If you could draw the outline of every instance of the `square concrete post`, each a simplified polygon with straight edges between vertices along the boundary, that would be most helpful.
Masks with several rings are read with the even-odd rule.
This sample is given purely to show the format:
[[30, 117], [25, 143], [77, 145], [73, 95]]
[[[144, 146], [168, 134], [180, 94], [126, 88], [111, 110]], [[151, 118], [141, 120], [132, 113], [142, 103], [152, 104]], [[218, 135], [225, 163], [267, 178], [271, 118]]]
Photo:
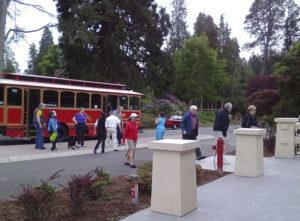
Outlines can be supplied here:
[[236, 136], [236, 156], [235, 171], [235, 175], [243, 176], [258, 177], [264, 173], [263, 154], [263, 136], [267, 131], [264, 129], [244, 128], [234, 129], [234, 133], [238, 136]]
[[275, 118], [275, 120], [274, 120], [277, 124], [276, 135], [275, 156], [275, 157], [288, 158], [294, 158], [295, 156], [295, 146], [294, 142], [295, 134], [295, 123], [299, 121], [298, 118]]
[[149, 143], [149, 148], [153, 150], [153, 161], [152, 184], [151, 207], [152, 211], [164, 213], [178, 216], [182, 216], [196, 209], [197, 207], [196, 179], [195, 158], [195, 148], [199, 146], [198, 141], [173, 139], [164, 139], [166, 140], [153, 141]]

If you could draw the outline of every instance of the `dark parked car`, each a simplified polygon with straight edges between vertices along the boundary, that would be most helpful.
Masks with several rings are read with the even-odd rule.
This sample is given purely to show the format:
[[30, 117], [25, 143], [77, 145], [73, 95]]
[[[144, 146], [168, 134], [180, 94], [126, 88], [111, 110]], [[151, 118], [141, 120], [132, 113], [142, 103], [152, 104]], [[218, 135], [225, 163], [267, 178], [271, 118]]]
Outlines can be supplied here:
[[165, 123], [165, 127], [168, 128], [177, 129], [175, 128], [180, 128], [182, 119], [182, 116], [176, 115], [172, 115], [168, 117], [167, 118]]

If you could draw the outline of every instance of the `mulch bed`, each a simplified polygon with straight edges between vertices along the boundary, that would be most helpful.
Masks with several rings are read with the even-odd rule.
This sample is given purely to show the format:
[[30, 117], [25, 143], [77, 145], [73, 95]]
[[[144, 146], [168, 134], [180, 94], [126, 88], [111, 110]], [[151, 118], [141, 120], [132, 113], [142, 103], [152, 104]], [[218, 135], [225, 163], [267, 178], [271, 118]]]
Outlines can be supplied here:
[[[51, 217], [47, 220], [54, 221], [116, 221], [126, 217], [138, 211], [150, 207], [150, 193], [139, 193], [139, 204], [137, 205], [132, 203], [130, 197], [130, 181], [124, 176], [112, 178], [112, 182], [105, 190], [105, 192], [101, 198], [96, 200], [87, 200], [84, 204], [84, 211], [82, 215], [78, 217], [74, 217], [70, 214], [68, 195], [65, 191], [61, 191], [56, 195], [55, 204]], [[15, 200], [0, 202], [0, 221], [19, 221], [24, 220], [24, 215], [22, 207], [17, 206]], [[203, 185], [213, 181], [230, 173], [219, 174], [217, 171], [207, 170], [202, 169], [197, 175], [198, 185]]]

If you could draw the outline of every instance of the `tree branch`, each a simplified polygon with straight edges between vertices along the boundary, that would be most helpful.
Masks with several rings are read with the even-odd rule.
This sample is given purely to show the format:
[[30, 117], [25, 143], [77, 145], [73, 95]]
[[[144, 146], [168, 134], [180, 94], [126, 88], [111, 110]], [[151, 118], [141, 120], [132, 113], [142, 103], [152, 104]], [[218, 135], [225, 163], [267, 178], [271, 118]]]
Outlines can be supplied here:
[[20, 28], [17, 28], [9, 29], [6, 34], [4, 40], [5, 38], [5, 42], [6, 41], [8, 37], [11, 32], [20, 33], [30, 33], [39, 31], [46, 28], [51, 28], [56, 26], [59, 24], [47, 24], [37, 29], [31, 30], [24, 30]]
[[39, 11], [47, 14], [52, 17], [54, 17], [54, 15], [50, 13], [45, 10], [44, 9], [43, 7], [39, 5], [26, 3], [18, 0], [11, 0], [15, 2], [15, 3], [19, 3], [18, 4], [31, 7]]

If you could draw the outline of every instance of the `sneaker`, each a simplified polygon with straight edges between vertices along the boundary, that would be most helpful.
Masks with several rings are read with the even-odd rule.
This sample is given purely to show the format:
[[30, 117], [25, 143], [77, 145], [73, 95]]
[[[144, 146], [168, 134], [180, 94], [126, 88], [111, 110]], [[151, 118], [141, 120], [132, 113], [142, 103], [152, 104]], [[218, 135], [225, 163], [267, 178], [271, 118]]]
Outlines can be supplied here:
[[131, 165], [127, 162], [125, 162], [124, 165], [129, 166]]
[[118, 149], [114, 149], [114, 151], [120, 151]]
[[130, 165], [130, 168], [135, 168], [137, 167], [133, 164], [134, 165]]
[[230, 165], [230, 162], [225, 158], [223, 158], [223, 165]]
[[201, 156], [197, 157], [197, 160], [202, 160], [206, 158], [206, 156]]
[[93, 154], [97, 154], [97, 151], [95, 150], [94, 149]]

